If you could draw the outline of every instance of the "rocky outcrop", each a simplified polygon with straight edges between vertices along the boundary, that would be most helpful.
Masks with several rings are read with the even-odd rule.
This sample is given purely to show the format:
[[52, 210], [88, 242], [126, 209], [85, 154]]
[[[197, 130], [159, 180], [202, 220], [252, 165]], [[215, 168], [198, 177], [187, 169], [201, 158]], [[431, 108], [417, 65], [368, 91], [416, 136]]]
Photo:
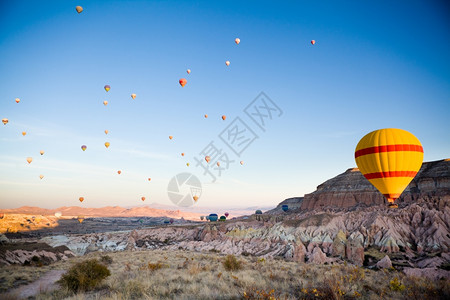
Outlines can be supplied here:
[[[301, 202], [301, 210], [316, 209], [335, 207], [338, 208], [349, 208], [358, 205], [364, 205], [369, 206], [386, 204], [386, 200], [382, 195], [361, 173], [358, 168], [352, 168], [339, 175], [329, 180], [318, 186], [316, 191], [305, 195]], [[402, 194], [396, 203], [409, 203], [426, 198], [432, 201], [438, 202], [442, 199], [450, 194], [450, 159], [423, 163], [421, 169]]]
[[54, 248], [44, 243], [15, 243], [11, 244], [5, 244], [0, 247], [0, 265], [9, 265], [13, 264], [28, 265], [34, 265], [38, 266], [47, 265], [60, 260], [65, 260], [76, 255], [67, 248], [68, 247], [62, 246]]
[[392, 263], [389, 257], [389, 256], [386, 255], [384, 258], [377, 262], [376, 267], [380, 269], [385, 268], [385, 269], [392, 268]]

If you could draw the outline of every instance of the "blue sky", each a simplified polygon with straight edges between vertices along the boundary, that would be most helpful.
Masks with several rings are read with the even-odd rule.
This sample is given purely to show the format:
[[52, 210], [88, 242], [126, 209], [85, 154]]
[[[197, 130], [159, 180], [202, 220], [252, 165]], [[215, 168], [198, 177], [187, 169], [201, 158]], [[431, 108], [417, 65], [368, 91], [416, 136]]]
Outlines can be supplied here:
[[[0, 128], [0, 209], [31, 205], [50, 207], [79, 205], [78, 197], [85, 196], [85, 207], [141, 205], [140, 197], [145, 196], [147, 203], [171, 204], [167, 194], [167, 184], [175, 174], [190, 171], [201, 180], [204, 189], [197, 206], [260, 206], [275, 205], [286, 198], [313, 192], [318, 184], [355, 166], [354, 150], [359, 140], [367, 133], [376, 129], [393, 127], [408, 130], [419, 138], [424, 148], [424, 161], [431, 161], [450, 157], [450, 8], [444, 1], [284, 1], [1, 1], [0, 9], [0, 118], [8, 118], [10, 122]], [[213, 183], [193, 161], [212, 140], [235, 162]], [[238, 116], [257, 134], [258, 138], [238, 157], [220, 140], [219, 135]], [[284, 112], [267, 123], [265, 133], [246, 116], [243, 109], [262, 91]], [[183, 89], [178, 83], [181, 77], [189, 81]], [[84, 10], [80, 15], [74, 10], [80, 4]], [[107, 94], [103, 88], [106, 83], [112, 87]], [[103, 145], [107, 140], [112, 144], [107, 150]], [[34, 157], [31, 164], [26, 163], [26, 157]], [[242, 39], [239, 45], [234, 44], [235, 37]], [[135, 101], [130, 98], [131, 92], [137, 94]], [[81, 151], [80, 145], [87, 145], [87, 151]]]

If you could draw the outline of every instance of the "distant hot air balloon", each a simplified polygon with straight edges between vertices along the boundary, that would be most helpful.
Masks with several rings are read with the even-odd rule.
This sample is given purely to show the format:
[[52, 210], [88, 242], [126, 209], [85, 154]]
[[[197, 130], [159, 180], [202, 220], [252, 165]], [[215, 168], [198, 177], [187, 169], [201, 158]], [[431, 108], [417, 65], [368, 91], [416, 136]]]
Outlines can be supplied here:
[[3, 219], [4, 217], [4, 213], [0, 213], [0, 219]]
[[46, 153], [42, 150], [40, 150], [40, 155], [44, 155], [42, 154]]
[[134, 100], [136, 98], [136, 94], [132, 93], [134, 94], [131, 94], [131, 98]]
[[226, 217], [224, 216], [220, 216], [219, 221], [223, 221], [221, 222], [226, 221]]
[[148, 181], [151, 181], [151, 178], [148, 178]]
[[287, 204], [283, 204], [282, 207], [281, 207], [284, 212], [288, 211], [288, 205]]
[[389, 203], [389, 207], [394, 208], [399, 207], [394, 202], [401, 194], [415, 176], [422, 166], [423, 158], [423, 148], [419, 140], [411, 133], [401, 129], [390, 128], [373, 131], [369, 133], [362, 138], [357, 145], [355, 151], [355, 160], [358, 167], [361, 172], [369, 182], [373, 184], [385, 197]]
[[229, 214], [230, 213], [226, 212], [224, 213], [225, 217], [227, 217], [228, 219]]
[[208, 214], [206, 217], [205, 215], [205, 219], [209, 221], [210, 219]]
[[214, 222], [218, 220], [218, 215], [214, 213], [209, 215], [209, 220], [212, 222]]
[[179, 80], [179, 84], [183, 87], [187, 84], [187, 80], [184, 78], [183, 78]]
[[121, 174], [121, 170], [119, 170], [116, 172], [120, 175]]
[[54, 216], [55, 214], [55, 217], [59, 218], [63, 215], [62, 214], [61, 212], [55, 212]]
[[236, 38], [235, 41], [236, 44], [239, 44], [240, 43], [240, 39], [238, 38]]
[[5, 126], [9, 121], [7, 118], [3, 118], [2, 121]]
[[217, 162], [216, 164], [219, 168], [220, 166], [220, 162]]
[[78, 216], [77, 220], [78, 220], [80, 224], [84, 221], [84, 216]]
[[110, 85], [105, 85], [104, 88], [107, 93], [110, 89]]
[[207, 162], [208, 164], [210, 162], [211, 158], [210, 156], [206, 156], [205, 159]]
[[40, 174], [42, 175], [39, 176], [41, 180], [44, 178], [44, 175]]
[[107, 130], [103, 131], [106, 133], [104, 134], [108, 134], [109, 131]]
[[184, 153], [181, 153], [182, 156], [184, 156]]
[[311, 40], [311, 44], [314, 45], [316, 43], [315, 40]]
[[190, 74], [191, 72], [191, 70], [189, 69], [187, 69], [187, 74]]
[[226, 118], [226, 116], [224, 114], [222, 117], [222, 120], [225, 120]]
[[188, 163], [185, 164], [189, 167], [190, 165], [189, 161]]
[[262, 211], [258, 209], [258, 210], [255, 211], [256, 216], [257, 215], [261, 215], [262, 213]]
[[230, 65], [230, 61], [226, 61], [225, 63], [228, 67]]
[[240, 164], [243, 165], [244, 163], [244, 161], [240, 161]]
[[141, 200], [144, 201], [147, 199], [145, 197], [141, 197]]
[[83, 8], [80, 6], [76, 6], [76, 10], [79, 14], [80, 13], [83, 11]]
[[31, 158], [33, 157], [29, 157], [25, 160], [30, 164], [31, 163], [33, 159]]
[[84, 201], [84, 197], [79, 197], [79, 201], [82, 202]]
[[165, 219], [164, 222], [164, 224], [170, 224], [170, 220], [169, 219]]
[[16, 103], [19, 103], [20, 101], [19, 97], [18, 99], [17, 97], [15, 100]]
[[206, 118], [208, 118], [208, 115], [206, 114], [203, 116]]
[[110, 143], [109, 142], [105, 142], [104, 144], [107, 149], [110, 145]]
[[108, 101], [104, 100], [106, 101], [103, 101], [103, 103], [106, 107], [108, 103]]
[[23, 130], [22, 135], [25, 136], [26, 134], [25, 130], [24, 132]]
[[196, 194], [195, 196], [194, 194], [193, 199], [196, 203], [197, 202], [199, 198]]
[[204, 220], [204, 216], [200, 216], [200, 219], [203, 220]]
[[172, 140], [173, 138], [173, 136], [169, 136], [169, 139]]
[[86, 145], [82, 145], [81, 148], [84, 152], [87, 148], [87, 146]]
[[169, 220], [170, 224], [173, 224], [174, 223], [174, 219], [172, 218]]

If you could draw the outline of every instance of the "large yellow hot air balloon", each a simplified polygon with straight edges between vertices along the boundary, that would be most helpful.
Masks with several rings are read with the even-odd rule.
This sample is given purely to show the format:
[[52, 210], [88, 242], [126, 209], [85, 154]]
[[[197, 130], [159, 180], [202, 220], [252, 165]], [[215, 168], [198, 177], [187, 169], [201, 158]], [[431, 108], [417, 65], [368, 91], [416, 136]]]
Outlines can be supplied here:
[[420, 169], [423, 161], [423, 148], [420, 142], [414, 135], [407, 131], [400, 129], [389, 128], [374, 131], [367, 134], [359, 141], [355, 151], [355, 158], [357, 166], [361, 172], [386, 198], [390, 207], [398, 207], [394, 202], [401, 194], [415, 176]]

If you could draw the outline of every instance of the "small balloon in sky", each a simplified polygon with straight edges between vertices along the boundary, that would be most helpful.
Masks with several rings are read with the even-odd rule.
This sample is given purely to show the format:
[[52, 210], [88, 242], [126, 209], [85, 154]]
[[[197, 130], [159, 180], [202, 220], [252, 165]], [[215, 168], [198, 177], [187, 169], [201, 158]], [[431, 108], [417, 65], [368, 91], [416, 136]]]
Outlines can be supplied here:
[[26, 161], [30, 164], [32, 161], [33, 160], [32, 157], [28, 157]]
[[240, 164], [243, 165], [244, 163], [244, 161], [240, 161]]
[[179, 80], [179, 84], [183, 87], [187, 84], [187, 80], [184, 78], [183, 78]]
[[144, 201], [147, 199], [145, 197], [141, 197], [141, 200]]
[[109, 142], [105, 142], [105, 144], [104, 144], [107, 149], [110, 145], [110, 143]]
[[203, 116], [206, 118], [208, 118], [208, 115], [206, 114]]
[[311, 40], [311, 44], [313, 45], [317, 42], [315, 40]]
[[185, 164], [189, 167], [190, 165], [189, 161], [188, 163]]
[[230, 61], [226, 61], [225, 63], [228, 67], [230, 65]]
[[199, 198], [196, 194], [194, 197], [193, 195], [193, 199], [196, 203], [197, 202]]
[[134, 94], [131, 94], [131, 98], [134, 100], [136, 98], [136, 94], [132, 93]]
[[224, 114], [222, 117], [222, 120], [225, 120], [226, 118], [226, 116]]
[[80, 6], [76, 6], [76, 9], [77, 13], [81, 13], [83, 10], [84, 9]]
[[187, 69], [187, 74], [190, 74], [191, 72], [191, 70], [189, 69]]
[[104, 102], [103, 100], [103, 104], [106, 106], [108, 103], [109, 102], [105, 100]]
[[220, 162], [218, 162], [216, 163], [219, 168], [220, 166]]
[[110, 89], [110, 85], [105, 85], [104, 88], [107, 93]]
[[211, 158], [210, 156], [206, 156], [205, 159], [207, 162], [208, 164], [210, 162]]
[[3, 118], [2, 121], [5, 126], [9, 121], [7, 118]]
[[237, 45], [240, 43], [240, 39], [238, 38], [237, 39], [236, 37], [235, 42]]
[[19, 103], [20, 101], [19, 97], [18, 99], [17, 97], [15, 100], [16, 103]]
[[148, 181], [151, 181], [151, 178], [148, 178]]
[[169, 136], [169, 140], [170, 138], [172, 141], [173, 137], [174, 136]]
[[84, 197], [79, 197], [79, 201], [82, 202], [84, 201]]
[[42, 150], [40, 150], [40, 155], [44, 155], [42, 154], [46, 153]]
[[116, 172], [120, 175], [121, 174], [121, 170], [119, 170]]
[[25, 136], [26, 134], [25, 130], [24, 132], [23, 130], [22, 135]]
[[39, 176], [41, 180], [44, 178], [44, 175], [40, 174], [42, 175]]
[[82, 145], [81, 148], [84, 152], [87, 148], [87, 146], [86, 145]]
[[182, 153], [180, 154], [183, 156], [186, 154]]
[[104, 134], [108, 134], [109, 131], [107, 130], [103, 131], [106, 133]]

